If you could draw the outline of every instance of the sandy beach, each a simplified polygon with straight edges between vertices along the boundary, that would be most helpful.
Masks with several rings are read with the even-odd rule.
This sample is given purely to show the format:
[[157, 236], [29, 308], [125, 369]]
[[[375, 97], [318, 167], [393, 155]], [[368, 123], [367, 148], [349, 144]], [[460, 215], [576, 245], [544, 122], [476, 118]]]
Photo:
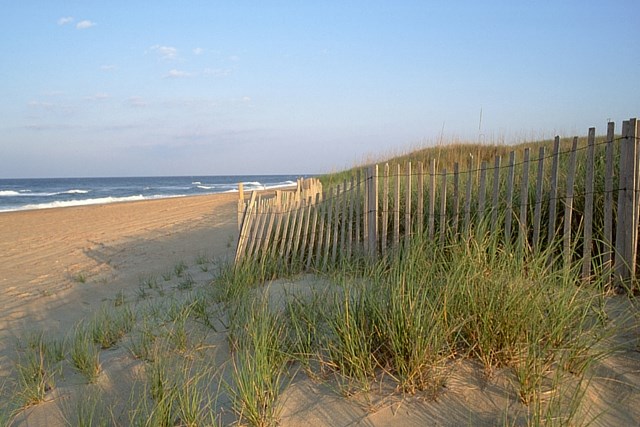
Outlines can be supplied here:
[[[165, 281], [161, 278], [181, 263], [197, 286], [207, 286], [214, 277], [217, 264], [229, 259], [233, 252], [237, 235], [237, 194], [222, 194], [102, 205], [4, 213], [0, 214], [0, 381], [6, 388], [15, 378], [16, 342], [35, 330], [52, 337], [67, 335], [78, 322], [91, 317], [105, 302], [110, 303], [118, 296], [137, 305], [146, 282], [152, 278], [169, 292], [179, 286], [175, 278]], [[489, 380], [472, 361], [457, 361], [445, 392], [436, 401], [399, 394], [392, 389], [379, 391], [363, 398], [357, 396], [345, 397], [329, 382], [315, 381], [300, 374], [292, 379], [282, 397], [281, 425], [499, 425], [506, 421], [503, 415], [513, 410], [511, 380], [498, 372]], [[631, 327], [621, 339], [625, 350], [602, 362], [586, 396], [588, 421], [595, 417], [595, 425], [636, 425], [640, 420], [640, 363], [637, 327]], [[10, 426], [51, 426], [74, 425], [66, 418], [73, 398], [93, 386], [67, 366], [55, 388], [47, 393], [44, 401], [21, 411]], [[135, 359], [125, 344], [100, 352], [101, 373], [97, 386], [113, 395], [130, 396], [140, 380], [143, 361]], [[225, 365], [230, 356], [226, 333], [215, 332], [202, 341], [215, 350], [211, 363]], [[270, 284], [270, 291], [299, 290], [322, 285], [316, 278], [304, 277]], [[610, 316], [629, 312], [626, 297], [611, 297]], [[218, 422], [225, 425], [236, 421], [227, 401], [221, 400], [216, 411], [223, 414]], [[126, 425], [126, 410], [119, 408], [120, 425]], [[516, 410], [526, 412], [526, 406]]]
[[[0, 213], [0, 355], [6, 355], [7, 347], [12, 345], [10, 338], [28, 330], [44, 329], [54, 334], [62, 332], [94, 310], [107, 298], [112, 298], [120, 290], [132, 295], [143, 276], [158, 276], [181, 260], [190, 266], [199, 255], [212, 259], [222, 259], [228, 256], [235, 242], [237, 230], [236, 215], [237, 194], [222, 194], [99, 205]], [[3, 359], [1, 365], [4, 374], [9, 364]]]

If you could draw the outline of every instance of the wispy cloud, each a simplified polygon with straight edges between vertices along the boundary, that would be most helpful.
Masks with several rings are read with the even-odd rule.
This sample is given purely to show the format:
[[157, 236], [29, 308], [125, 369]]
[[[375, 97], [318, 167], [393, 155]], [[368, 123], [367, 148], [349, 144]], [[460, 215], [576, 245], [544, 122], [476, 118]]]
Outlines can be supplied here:
[[165, 78], [182, 78], [191, 77], [192, 74], [187, 72], [174, 69], [173, 69], [169, 71], [170, 72], [163, 77]]
[[231, 74], [233, 70], [229, 69], [222, 69], [214, 68], [216, 69], [209, 68], [205, 68], [202, 73], [204, 76], [225, 77]]
[[98, 24], [89, 20], [82, 20], [76, 24], [76, 28], [81, 30], [90, 28]]
[[155, 45], [151, 47], [151, 50], [156, 52], [162, 59], [167, 60], [173, 60], [177, 59], [178, 51], [175, 47]]
[[139, 108], [141, 107], [145, 107], [149, 104], [142, 97], [138, 96], [132, 96], [127, 99], [127, 104], [130, 106]]
[[66, 25], [73, 22], [74, 20], [74, 18], [69, 16], [67, 17], [62, 17], [58, 19], [57, 24], [63, 26], [61, 25]]
[[118, 68], [114, 65], [108, 64], [104, 64], [106, 65], [103, 65], [99, 68], [103, 71], [113, 71], [117, 69]]
[[193, 49], [193, 53], [196, 55], [202, 55], [200, 54], [204, 53], [204, 49], [202, 48], [198, 47]]
[[85, 97], [86, 100], [95, 101], [99, 101], [109, 99], [111, 96], [107, 93], [101, 92], [99, 92], [95, 94], [90, 96]]

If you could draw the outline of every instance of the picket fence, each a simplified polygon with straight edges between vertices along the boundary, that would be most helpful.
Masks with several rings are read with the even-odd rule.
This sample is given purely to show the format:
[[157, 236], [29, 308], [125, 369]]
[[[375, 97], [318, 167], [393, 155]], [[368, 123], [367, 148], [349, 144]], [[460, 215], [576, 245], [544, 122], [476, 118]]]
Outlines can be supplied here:
[[512, 150], [505, 165], [498, 155], [491, 166], [485, 160], [476, 168], [471, 158], [463, 172], [456, 163], [451, 171], [437, 169], [436, 159], [415, 164], [374, 165], [357, 171], [340, 185], [325, 190], [318, 179], [299, 179], [295, 189], [270, 193], [253, 192], [248, 200], [241, 190], [238, 207], [239, 235], [235, 261], [273, 257], [308, 270], [321, 270], [342, 260], [365, 256], [372, 259], [384, 257], [405, 247], [418, 235], [446, 246], [469, 236], [471, 232], [499, 233], [503, 242], [534, 251], [550, 247], [559, 247], [555, 259], [568, 266], [581, 261], [582, 277], [587, 280], [595, 274], [605, 275], [605, 281], [627, 282], [636, 278], [640, 190], [640, 154], [637, 119], [623, 122], [621, 133], [616, 137], [614, 122], [608, 124], [606, 138], [597, 141], [595, 128], [589, 128], [586, 145], [581, 147], [576, 136], [568, 150], [562, 151], [559, 137], [555, 138], [551, 154], [541, 144], [536, 158], [531, 158], [530, 148], [523, 149], [520, 160]]

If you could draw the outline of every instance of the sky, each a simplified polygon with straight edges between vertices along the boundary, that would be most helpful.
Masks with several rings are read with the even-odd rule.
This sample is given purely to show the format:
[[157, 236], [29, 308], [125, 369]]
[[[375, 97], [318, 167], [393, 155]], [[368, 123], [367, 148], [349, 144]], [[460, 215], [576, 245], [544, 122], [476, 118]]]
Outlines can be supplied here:
[[23, 0], [4, 3], [0, 47], [0, 178], [120, 176], [272, 174], [312, 174], [330, 172], [415, 148], [453, 140], [512, 143], [543, 137], [585, 135], [590, 126], [605, 134], [608, 119], [619, 123], [640, 114], [640, 4], [639, 0], [577, 1], [355, 1], [240, 1], [84, 1]]

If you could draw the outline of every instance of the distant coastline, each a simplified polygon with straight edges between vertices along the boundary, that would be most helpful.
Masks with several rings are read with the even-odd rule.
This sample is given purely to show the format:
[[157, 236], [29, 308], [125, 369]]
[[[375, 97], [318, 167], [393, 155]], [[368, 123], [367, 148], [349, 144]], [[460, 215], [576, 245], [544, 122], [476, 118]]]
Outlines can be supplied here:
[[284, 188], [295, 184], [296, 179], [306, 175], [240, 175], [236, 176], [138, 177], [90, 178], [72, 178], [0, 179], [0, 212], [5, 212], [115, 203], [120, 202], [158, 199], [233, 192], [238, 192], [238, 183], [243, 183], [245, 191]]

